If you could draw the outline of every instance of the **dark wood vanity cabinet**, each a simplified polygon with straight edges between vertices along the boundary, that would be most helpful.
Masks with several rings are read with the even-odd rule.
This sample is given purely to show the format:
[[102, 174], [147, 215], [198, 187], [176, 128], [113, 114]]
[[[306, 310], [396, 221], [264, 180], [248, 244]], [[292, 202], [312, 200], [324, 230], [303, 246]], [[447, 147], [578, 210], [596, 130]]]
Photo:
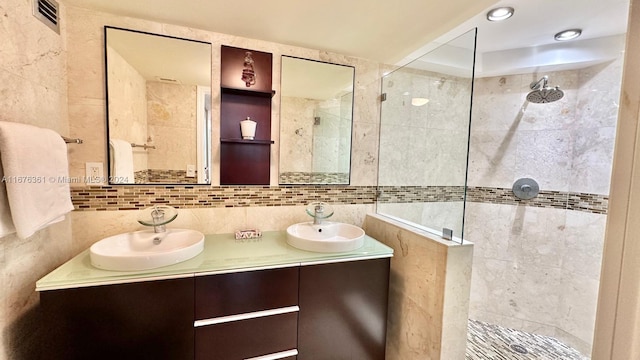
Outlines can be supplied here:
[[384, 258], [313, 265], [308, 265], [191, 277], [187, 278], [43, 291], [40, 296], [48, 336], [46, 340], [47, 359], [136, 359], [173, 360], [178, 359], [237, 360], [257, 358], [267, 355], [280, 354], [276, 359], [334, 359], [373, 360], [384, 359], [389, 271], [390, 258]]
[[42, 359], [78, 360], [173, 359], [193, 359], [194, 355], [193, 309], [194, 305], [194, 278], [163, 280], [125, 284], [95, 286], [80, 288], [44, 291], [39, 295], [43, 317], [42, 325], [47, 329], [43, 345], [47, 352], [42, 354]]
[[297, 350], [298, 294], [299, 270], [297, 266], [288, 268], [263, 270], [196, 277], [195, 312], [195, 355], [197, 360], [211, 359], [240, 360], [289, 351]]
[[304, 266], [300, 267], [300, 278], [299, 301], [300, 311], [298, 327], [298, 359], [303, 360], [345, 359], [354, 360], [385, 360], [386, 328], [390, 258], [377, 259]]

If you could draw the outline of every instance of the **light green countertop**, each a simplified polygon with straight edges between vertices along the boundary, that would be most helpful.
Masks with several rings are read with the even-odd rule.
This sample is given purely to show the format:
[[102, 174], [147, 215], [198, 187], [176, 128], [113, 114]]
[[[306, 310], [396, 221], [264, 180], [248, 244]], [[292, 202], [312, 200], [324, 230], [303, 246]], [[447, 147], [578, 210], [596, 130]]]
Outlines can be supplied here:
[[236, 240], [233, 234], [206, 235], [204, 251], [192, 259], [177, 264], [149, 270], [124, 272], [103, 270], [92, 267], [88, 248], [35, 283], [36, 291], [40, 291], [125, 283], [165, 279], [190, 277], [203, 275], [304, 265], [388, 257], [393, 256], [393, 249], [366, 235], [364, 245], [355, 251], [339, 253], [319, 253], [300, 250], [286, 244], [286, 231], [264, 232], [262, 238]]

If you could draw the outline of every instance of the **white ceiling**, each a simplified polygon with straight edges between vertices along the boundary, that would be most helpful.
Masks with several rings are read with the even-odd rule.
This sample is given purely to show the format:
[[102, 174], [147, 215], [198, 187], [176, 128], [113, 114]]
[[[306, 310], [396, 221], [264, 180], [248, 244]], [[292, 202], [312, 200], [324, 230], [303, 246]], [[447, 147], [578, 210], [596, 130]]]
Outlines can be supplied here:
[[[438, 45], [476, 27], [478, 28], [478, 67], [476, 75], [490, 75], [497, 71], [505, 73], [537, 69], [551, 69], [554, 62], [574, 63], [583, 65], [605, 61], [620, 52], [621, 35], [626, 32], [629, 0], [397, 0], [393, 1], [367, 0], [326, 0], [320, 1], [278, 0], [243, 2], [223, 0], [91, 0], [62, 0], [67, 5], [90, 8], [122, 15], [165, 22], [223, 33], [328, 51], [389, 63], [406, 63]], [[485, 20], [485, 11], [499, 5], [513, 6], [516, 10], [513, 17], [501, 23], [491, 23]], [[571, 45], [554, 41], [552, 36], [562, 29], [583, 28], [583, 35]], [[565, 56], [567, 46], [574, 49], [570, 57]], [[560, 56], [539, 56], [542, 54], [564, 54]], [[585, 55], [588, 61], [576, 59]]]
[[193, 27], [222, 33], [327, 51], [385, 62], [392, 63], [476, 14], [496, 0], [338, 0], [271, 0], [265, 1], [199, 0], [60, 0], [67, 5], [94, 9], [117, 14]]
[[[477, 28], [477, 40], [476, 77], [572, 69], [579, 68], [611, 60], [619, 56], [624, 46], [624, 35], [627, 29], [629, 0], [500, 0], [435, 40], [407, 55], [398, 63], [404, 65], [443, 44], [452, 40], [473, 28]], [[497, 6], [509, 6], [515, 9], [514, 16], [502, 22], [490, 22], [486, 20], [486, 11]], [[570, 28], [582, 28], [582, 35], [573, 41], [559, 42], [554, 40], [554, 34]], [[430, 67], [423, 64], [413, 64], [417, 67], [424, 68]]]

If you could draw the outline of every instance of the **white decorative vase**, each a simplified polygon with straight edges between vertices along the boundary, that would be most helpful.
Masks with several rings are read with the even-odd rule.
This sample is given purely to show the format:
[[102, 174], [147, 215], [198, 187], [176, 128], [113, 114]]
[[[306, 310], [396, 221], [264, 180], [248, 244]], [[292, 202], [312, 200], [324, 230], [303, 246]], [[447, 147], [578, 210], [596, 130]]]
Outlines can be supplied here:
[[253, 140], [255, 137], [256, 127], [257, 123], [254, 121], [249, 118], [251, 117], [248, 117], [240, 122], [242, 138], [245, 139], [249, 140]]

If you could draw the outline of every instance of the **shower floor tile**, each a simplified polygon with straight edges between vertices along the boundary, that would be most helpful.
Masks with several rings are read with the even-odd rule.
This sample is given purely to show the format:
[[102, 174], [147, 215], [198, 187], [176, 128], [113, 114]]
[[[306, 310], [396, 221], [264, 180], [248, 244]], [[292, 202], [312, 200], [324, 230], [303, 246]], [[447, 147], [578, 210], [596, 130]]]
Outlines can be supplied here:
[[581, 354], [576, 350], [551, 337], [528, 333], [520, 331], [469, 319], [467, 346], [465, 360], [579, 360], [590, 360]]

